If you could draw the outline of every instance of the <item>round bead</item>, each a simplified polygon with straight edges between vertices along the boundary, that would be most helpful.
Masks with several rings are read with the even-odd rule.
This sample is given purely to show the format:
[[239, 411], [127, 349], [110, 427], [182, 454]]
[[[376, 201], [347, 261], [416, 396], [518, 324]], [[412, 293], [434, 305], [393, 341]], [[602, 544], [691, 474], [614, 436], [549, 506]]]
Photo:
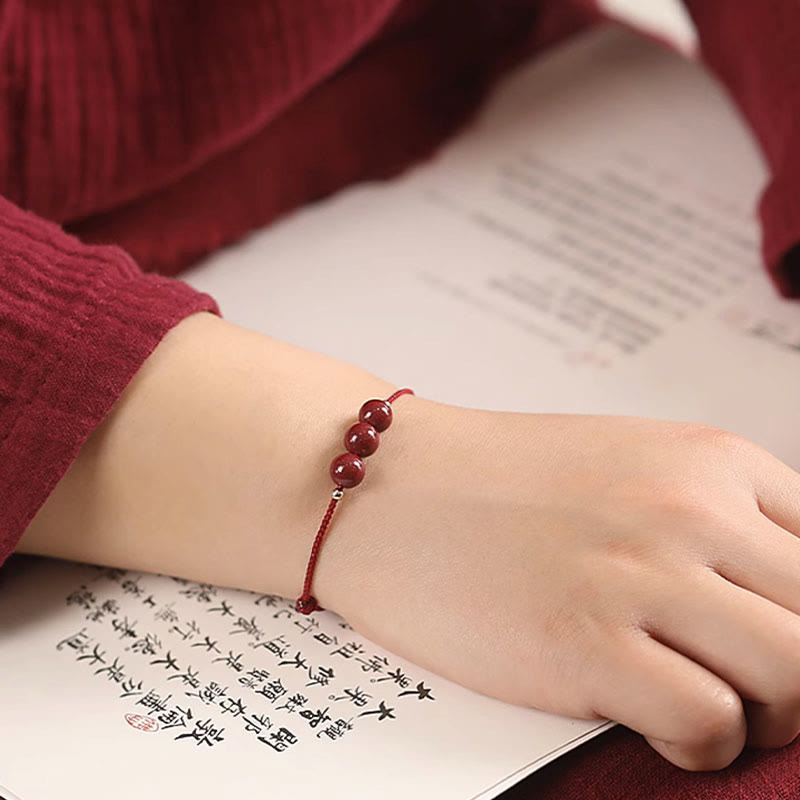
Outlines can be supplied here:
[[305, 615], [308, 615], [317, 610], [323, 610], [319, 605], [314, 597], [311, 596], [307, 598], [301, 597], [296, 600], [295, 609], [299, 612]]
[[380, 439], [377, 431], [373, 425], [365, 422], [359, 422], [351, 426], [347, 431], [344, 438], [345, 449], [349, 452], [361, 457], [366, 457], [372, 455], [378, 448]]
[[357, 455], [348, 452], [340, 455], [333, 459], [330, 466], [330, 475], [336, 485], [345, 488], [351, 488], [356, 486], [361, 483], [365, 476], [365, 466], [363, 461]]
[[362, 406], [359, 412], [359, 421], [370, 424], [379, 432], [383, 432], [391, 425], [392, 419], [392, 410], [390, 405], [385, 401], [381, 399], [372, 399], [365, 402]]

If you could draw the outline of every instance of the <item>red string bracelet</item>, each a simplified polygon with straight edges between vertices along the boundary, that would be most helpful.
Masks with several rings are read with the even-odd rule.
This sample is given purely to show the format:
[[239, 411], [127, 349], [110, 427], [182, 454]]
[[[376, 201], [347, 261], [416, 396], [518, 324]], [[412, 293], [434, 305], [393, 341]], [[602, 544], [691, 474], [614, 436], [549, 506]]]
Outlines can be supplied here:
[[330, 467], [330, 474], [336, 486], [313, 543], [305, 575], [302, 595], [296, 600], [295, 609], [306, 616], [316, 610], [324, 610], [311, 593], [311, 586], [322, 543], [338, 503], [344, 495], [344, 490], [359, 485], [365, 477], [365, 465], [363, 459], [371, 455], [377, 450], [380, 440], [379, 434], [388, 429], [392, 422], [392, 412], [391, 403], [403, 394], [415, 395], [411, 388], [403, 388], [395, 392], [386, 399], [369, 399], [361, 406], [358, 417], [359, 421], [352, 425], [345, 434], [344, 441], [346, 451], [332, 460]]

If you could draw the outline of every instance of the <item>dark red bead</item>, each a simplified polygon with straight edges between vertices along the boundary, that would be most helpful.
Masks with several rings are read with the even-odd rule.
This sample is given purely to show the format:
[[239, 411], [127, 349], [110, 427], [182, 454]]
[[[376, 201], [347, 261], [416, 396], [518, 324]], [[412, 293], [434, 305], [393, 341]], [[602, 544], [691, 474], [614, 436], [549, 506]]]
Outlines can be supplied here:
[[379, 432], [383, 432], [392, 424], [392, 410], [390, 405], [385, 401], [381, 399], [372, 399], [365, 402], [362, 406], [359, 412], [359, 421], [370, 424]]
[[372, 424], [360, 422], [351, 426], [346, 433], [344, 439], [344, 444], [347, 451], [363, 458], [372, 455], [378, 448], [380, 439], [377, 431]]
[[361, 483], [365, 476], [365, 466], [363, 461], [357, 455], [348, 452], [340, 455], [333, 459], [330, 466], [330, 475], [336, 485], [345, 488], [351, 488], [356, 486]]
[[313, 596], [307, 598], [301, 597], [296, 600], [295, 609], [299, 612], [307, 616], [317, 610], [323, 610]]

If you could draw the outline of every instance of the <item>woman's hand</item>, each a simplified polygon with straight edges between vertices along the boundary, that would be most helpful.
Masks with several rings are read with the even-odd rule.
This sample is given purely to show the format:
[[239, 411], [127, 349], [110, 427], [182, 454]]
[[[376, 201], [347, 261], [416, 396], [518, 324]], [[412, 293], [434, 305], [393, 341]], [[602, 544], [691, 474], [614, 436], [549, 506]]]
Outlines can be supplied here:
[[[790, 742], [800, 725], [800, 476], [756, 445], [716, 428], [631, 417], [497, 413], [444, 405], [419, 397], [401, 396], [379, 450], [368, 459], [364, 484], [345, 493], [322, 551], [312, 590], [322, 605], [341, 613], [358, 630], [402, 656], [471, 688], [509, 701], [582, 718], [608, 717], [641, 731], [666, 758], [689, 769], [720, 769], [736, 756], [745, 742], [770, 747]], [[174, 575], [204, 582], [297, 597], [311, 544], [330, 495], [329, 461], [342, 450], [342, 436], [366, 398], [387, 396], [397, 387], [354, 367], [274, 340], [204, 312], [183, 319], [156, 348], [35, 517], [20, 544], [20, 551]]]
[[511, 702], [582, 718], [609, 717], [643, 733], [655, 749], [677, 765], [693, 770], [723, 768], [746, 744], [776, 748], [793, 740], [800, 725], [800, 476], [761, 448], [726, 431], [707, 426], [614, 416], [497, 413], [447, 406], [419, 398], [401, 397], [395, 403], [395, 420], [377, 454], [369, 458], [365, 483], [346, 493], [322, 554], [317, 575], [320, 600], [345, 616], [353, 627], [394, 652], [468, 687]]

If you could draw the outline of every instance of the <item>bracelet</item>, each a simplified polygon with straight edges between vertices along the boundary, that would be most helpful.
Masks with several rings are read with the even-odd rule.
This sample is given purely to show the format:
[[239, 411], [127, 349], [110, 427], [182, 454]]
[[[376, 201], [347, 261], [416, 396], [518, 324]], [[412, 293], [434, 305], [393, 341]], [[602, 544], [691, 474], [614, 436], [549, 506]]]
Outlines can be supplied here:
[[345, 452], [333, 459], [329, 470], [331, 477], [336, 485], [312, 546], [301, 596], [296, 600], [295, 607], [298, 612], [307, 615], [317, 610], [324, 610], [311, 593], [311, 585], [322, 542], [338, 503], [343, 498], [345, 489], [359, 485], [365, 477], [365, 465], [363, 459], [371, 455], [377, 450], [380, 440], [379, 434], [388, 429], [392, 422], [392, 412], [391, 403], [403, 394], [415, 395], [411, 388], [404, 388], [395, 392], [386, 399], [369, 399], [359, 409], [358, 421], [347, 430], [344, 437]]

